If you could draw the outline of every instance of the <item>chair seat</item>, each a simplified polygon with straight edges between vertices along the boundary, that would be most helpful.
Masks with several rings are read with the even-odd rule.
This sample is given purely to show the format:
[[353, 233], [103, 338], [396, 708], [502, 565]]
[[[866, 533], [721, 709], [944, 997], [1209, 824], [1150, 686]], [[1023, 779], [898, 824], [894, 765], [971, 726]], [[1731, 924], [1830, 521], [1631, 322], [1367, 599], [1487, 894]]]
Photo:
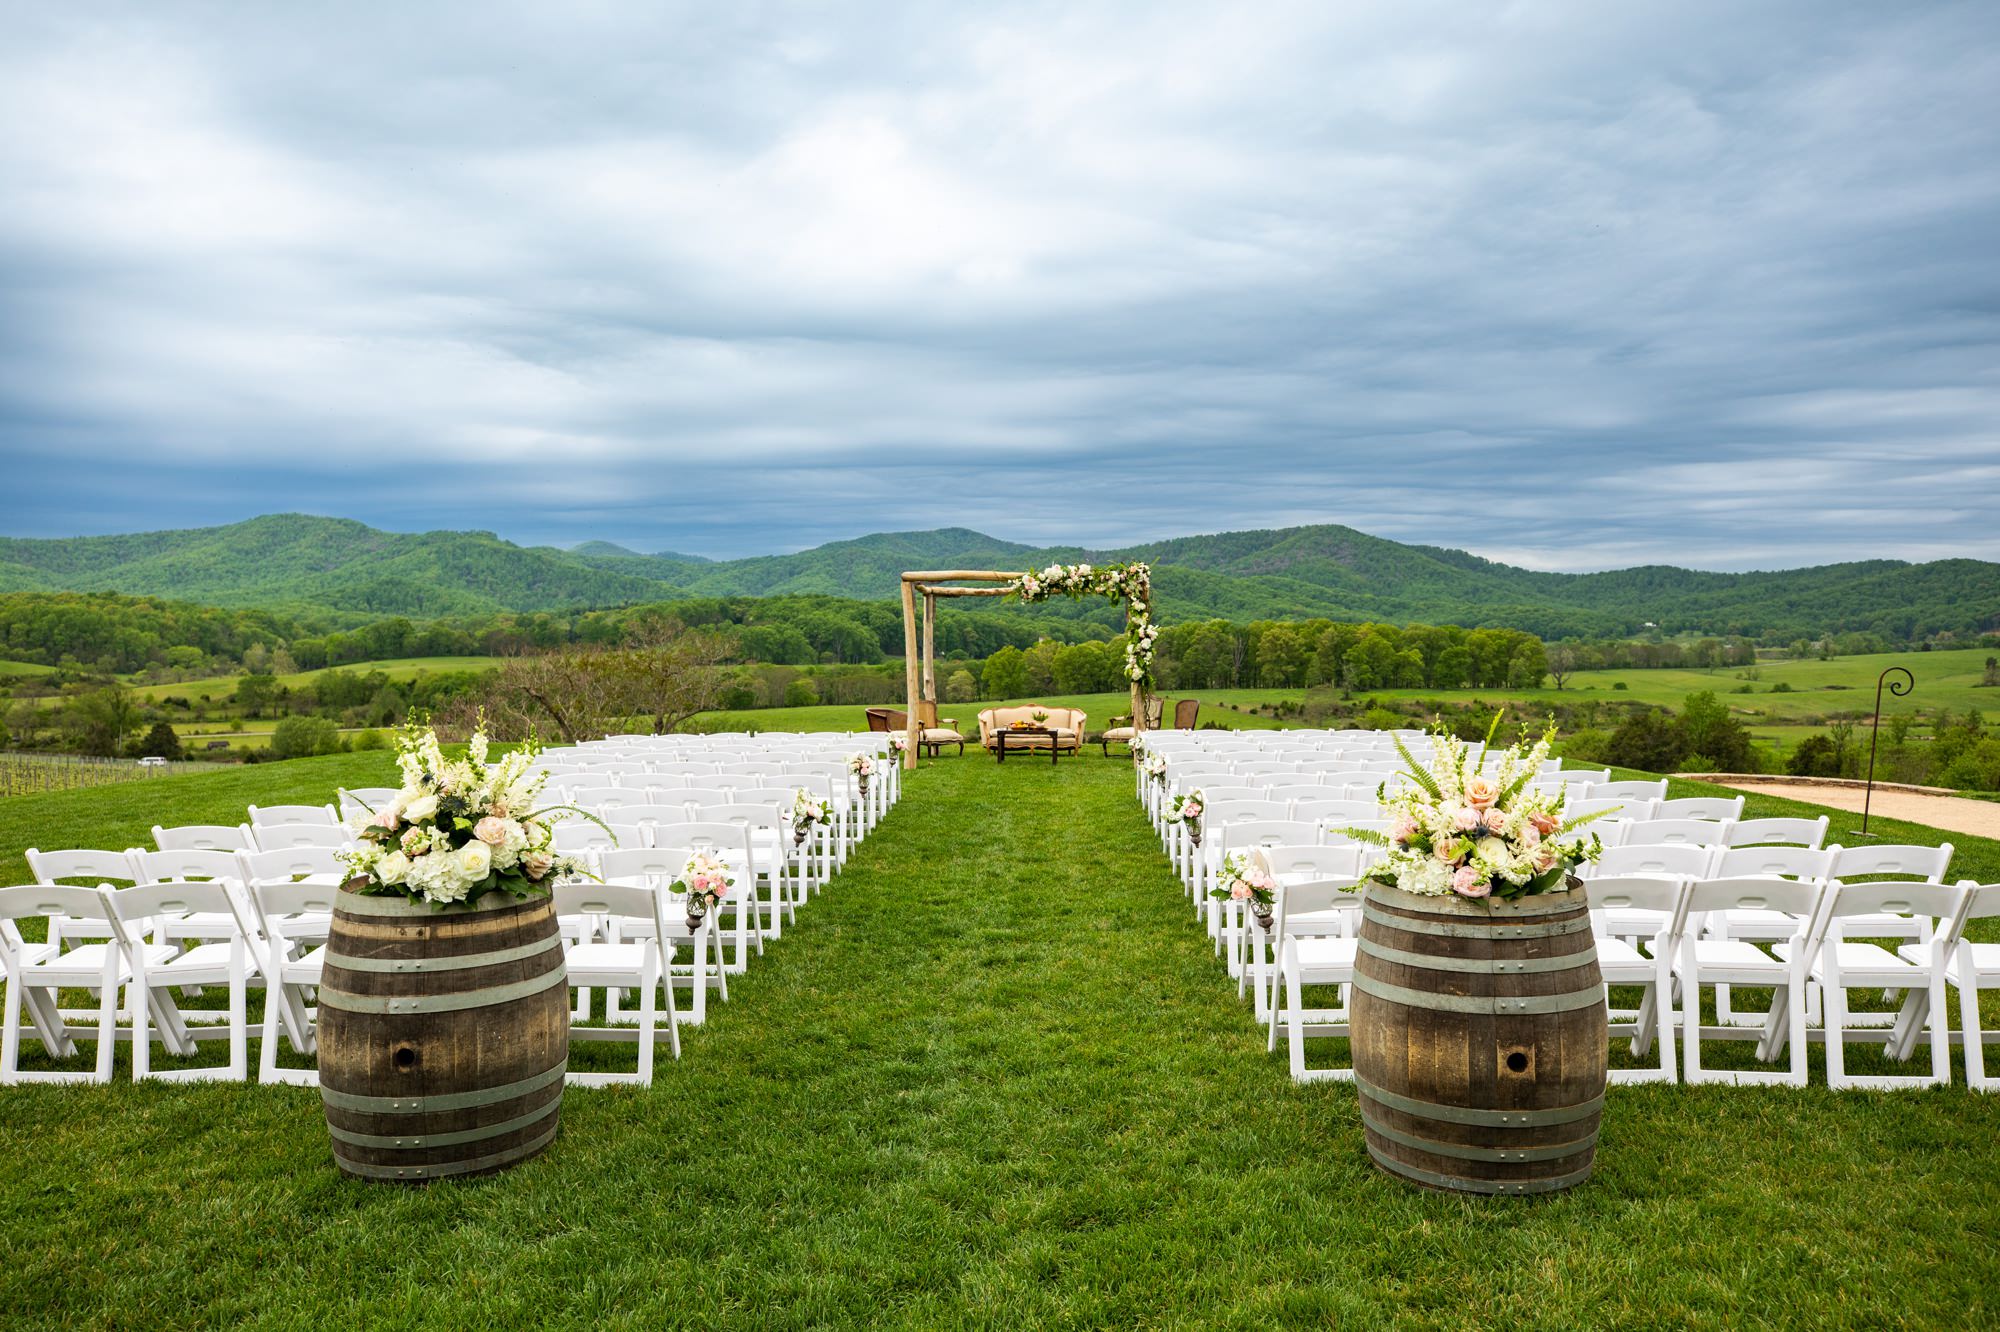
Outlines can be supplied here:
[[1726, 920], [1729, 933], [1735, 937], [1770, 941], [1788, 939], [1799, 932], [1802, 922], [1801, 918], [1781, 911], [1749, 908], [1739, 908], [1713, 914]]
[[[569, 946], [566, 950], [566, 964], [572, 984], [607, 975], [625, 977], [639, 974], [644, 964], [646, 945], [639, 943], [614, 943], [594, 942]], [[671, 953], [671, 945], [665, 945], [664, 951]]]
[[[117, 950], [117, 944], [105, 942], [86, 944], [25, 967], [24, 982], [31, 986], [44, 987], [55, 984], [94, 985], [101, 979], [108, 954]], [[175, 949], [164, 945], [146, 944], [142, 950], [148, 967], [163, 963], [173, 956]], [[129, 975], [129, 970], [121, 954], [114, 964], [114, 973], [122, 979]]]
[[938, 727], [924, 729], [921, 734], [923, 743], [955, 743], [960, 744], [964, 743], [964, 738], [958, 731], [947, 728]]
[[[1927, 962], [1909, 962], [1874, 943], [1841, 940], [1835, 943], [1836, 960], [1844, 976], [1849, 979], [1865, 979], [1871, 975], [1884, 975], [1894, 977], [1905, 975], [1914, 967], [1925, 966]], [[1774, 944], [1774, 951], [1781, 957], [1789, 959], [1792, 951], [1789, 943]], [[1821, 969], [1817, 955], [1813, 971], [1816, 978]]]
[[1787, 972], [1788, 964], [1765, 953], [1750, 942], [1737, 939], [1699, 939], [1694, 944], [1697, 965], [1703, 972], [1758, 973], [1779, 977]]
[[1128, 726], [1112, 727], [1102, 732], [1102, 740], [1109, 742], [1129, 742], [1135, 734], [1134, 728]]
[[[177, 983], [179, 978], [189, 973], [219, 974], [226, 975], [230, 962], [231, 947], [230, 943], [217, 941], [200, 944], [157, 963], [149, 957], [147, 961], [149, 980], [156, 984]], [[254, 970], [254, 963], [248, 949], [244, 949], [245, 972]]]
[[1358, 947], [1358, 940], [1344, 937], [1307, 937], [1294, 940], [1302, 982], [1312, 983], [1316, 973], [1334, 972], [1351, 973], [1354, 966]]
[[1644, 980], [1650, 980], [1656, 964], [1654, 959], [1644, 954], [1624, 938], [1612, 937], [1599, 937], [1595, 943], [1599, 966], [1610, 983], [1623, 983], [1613, 977], [1614, 970], [1623, 975], [1637, 975], [1644, 972]]

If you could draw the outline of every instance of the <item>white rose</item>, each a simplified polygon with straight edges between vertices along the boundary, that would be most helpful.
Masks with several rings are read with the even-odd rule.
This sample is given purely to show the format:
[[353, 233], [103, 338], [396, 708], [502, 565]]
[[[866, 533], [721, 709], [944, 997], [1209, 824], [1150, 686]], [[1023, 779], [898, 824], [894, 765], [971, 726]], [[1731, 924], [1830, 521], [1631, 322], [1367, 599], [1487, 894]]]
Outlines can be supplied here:
[[405, 820], [411, 822], [419, 822], [435, 817], [439, 801], [435, 795], [423, 795], [408, 802], [403, 808], [402, 815]]
[[474, 840], [460, 849], [457, 855], [461, 872], [469, 883], [476, 883], [487, 877], [492, 867], [492, 850], [486, 843]]
[[373, 873], [380, 882], [386, 885], [396, 885], [401, 883], [410, 870], [411, 860], [399, 850], [382, 857], [374, 866]]

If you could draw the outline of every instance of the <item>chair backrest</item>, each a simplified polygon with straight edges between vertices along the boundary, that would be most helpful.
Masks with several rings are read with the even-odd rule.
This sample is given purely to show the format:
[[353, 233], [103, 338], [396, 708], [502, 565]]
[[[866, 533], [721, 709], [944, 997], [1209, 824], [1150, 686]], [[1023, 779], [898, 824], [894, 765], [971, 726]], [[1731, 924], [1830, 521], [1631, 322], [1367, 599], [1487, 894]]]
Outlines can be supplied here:
[[1256, 852], [1270, 873], [1282, 880], [1351, 879], [1360, 873], [1363, 849], [1357, 844], [1334, 846], [1306, 843], [1282, 843], [1262, 846]]
[[749, 827], [742, 823], [705, 820], [661, 827], [655, 841], [656, 847], [683, 851], [683, 855], [696, 849], [711, 849], [741, 863], [754, 864], [754, 854], [751, 843]]
[[1929, 917], [1954, 930], [1963, 920], [1962, 912], [1971, 890], [1969, 885], [1946, 885], [1938, 882], [1877, 881], [1864, 883], [1835, 883], [1827, 910], [1828, 921], [1837, 924], [1840, 918], [1887, 913], [1916, 917]]
[[1667, 918], [1661, 934], [1671, 939], [1683, 926], [1690, 881], [1679, 877], [1613, 875], [1590, 879], [1584, 884], [1587, 901], [1593, 911], [1616, 910], [1640, 910], [1663, 912]]
[[645, 791], [606, 785], [569, 786], [568, 791], [569, 802], [593, 812], [619, 808], [626, 805], [646, 803]]
[[[1298, 932], [1299, 917], [1324, 916], [1332, 912], [1359, 909], [1362, 904], [1360, 886], [1353, 877], [1337, 875], [1328, 878], [1307, 880], [1280, 885], [1274, 915], [1274, 931], [1279, 937]], [[1315, 932], [1325, 927], [1313, 926]]]
[[1883, 844], [1837, 848], [1830, 874], [1843, 882], [1861, 876], [1895, 876], [1933, 883], [1943, 883], [1954, 849], [1948, 842], [1935, 847], [1899, 844]]
[[1654, 818], [1721, 820], [1735, 820], [1741, 817], [1746, 797], [1740, 796], [1732, 797], [1709, 796], [1663, 799], [1655, 804]]
[[1236, 784], [1233, 780], [1230, 784], [1206, 783], [1200, 786], [1206, 803], [1211, 809], [1220, 804], [1251, 802], [1274, 803], [1281, 805], [1288, 803], [1281, 800], [1275, 802], [1268, 794], [1268, 788], [1260, 786]]
[[1174, 712], [1174, 728], [1178, 730], [1191, 730], [1195, 728], [1200, 706], [1199, 700], [1189, 698], [1176, 701]]
[[669, 803], [624, 805], [617, 809], [616, 824], [651, 827], [688, 821], [690, 817], [685, 803], [680, 801]]
[[1597, 814], [1607, 818], [1618, 818], [1638, 820], [1649, 818], [1653, 804], [1649, 799], [1621, 797], [1570, 799], [1564, 803], [1563, 810], [1566, 820]]
[[1312, 840], [1318, 830], [1309, 822], [1302, 823], [1286, 818], [1239, 819], [1223, 825], [1211, 832], [1218, 852], [1222, 854], [1235, 853], [1251, 847], [1306, 843]]
[[1714, 878], [1737, 880], [1754, 877], [1820, 880], [1831, 876], [1835, 850], [1818, 850], [1795, 846], [1773, 845], [1727, 848], [1717, 855], [1710, 873]]
[[[0, 888], [0, 921], [15, 921], [56, 916], [92, 921], [110, 921], [110, 908], [105, 893], [94, 887], [89, 888], [60, 884], [35, 884]], [[0, 946], [6, 946], [5, 932], [0, 932]]]
[[1632, 876], [1699, 878], [1708, 876], [1715, 859], [1715, 852], [1708, 846], [1683, 844], [1656, 844], [1652, 845], [1624, 845], [1606, 849], [1592, 868], [1591, 878], [1618, 878]]
[[319, 915], [331, 913], [336, 890], [323, 884], [301, 881], [258, 879], [251, 883], [250, 892], [267, 935], [283, 930], [283, 917], [305, 914]]
[[156, 847], [162, 851], [207, 850], [237, 851], [258, 849], [246, 824], [232, 825], [187, 825], [171, 828], [156, 826], [152, 829]]
[[346, 788], [338, 788], [336, 804], [341, 815], [350, 818], [356, 813], [372, 813], [381, 809], [399, 794], [399, 788], [388, 787]]
[[1316, 801], [1339, 797], [1337, 792], [1315, 783], [1275, 785], [1264, 788], [1261, 794], [1266, 799], [1295, 801], [1306, 800]]
[[603, 825], [585, 820], [573, 820], [555, 826], [552, 831], [552, 844], [556, 850], [567, 852], [600, 851], [631, 846], [645, 846], [648, 840], [647, 825], [606, 820]]
[[130, 853], [85, 849], [70, 849], [46, 852], [31, 848], [25, 854], [33, 877], [40, 883], [55, 883], [67, 880], [88, 880], [91, 886], [104, 882], [126, 883], [137, 882], [143, 872], [135, 865]]
[[1654, 780], [1597, 781], [1590, 783], [1586, 794], [1589, 799], [1616, 799], [1654, 801], [1667, 798], [1668, 781], [1663, 778]]
[[1727, 826], [1720, 822], [1704, 818], [1692, 817], [1630, 821], [1625, 825], [1620, 845], [1625, 847], [1682, 844], [1705, 846], [1720, 846]]
[[665, 847], [622, 847], [601, 851], [598, 856], [600, 873], [605, 880], [624, 883], [644, 882], [663, 889], [682, 873], [689, 855], [688, 849]]
[[255, 829], [288, 825], [337, 825], [339, 821], [332, 804], [260, 806], [253, 804], [248, 806], [251, 828]]
[[295, 847], [341, 848], [347, 845], [353, 840], [351, 835], [338, 824], [320, 824], [289, 823], [276, 825], [253, 826], [252, 835], [258, 849], [263, 851]]
[[1733, 847], [1763, 844], [1801, 846], [1817, 850], [1823, 846], [1830, 817], [1822, 815], [1815, 819], [1789, 817], [1743, 820], [1731, 825], [1725, 832], [1724, 844]]
[[227, 886], [232, 880], [219, 880], [148, 882], [106, 894], [115, 925], [121, 926], [120, 937], [128, 944], [142, 943], [142, 932], [127, 933], [130, 926], [161, 915], [189, 916], [197, 913], [212, 914], [227, 924], [212, 937], [233, 937], [241, 935], [241, 918]]
[[145, 881], [156, 882], [207, 879], [235, 879], [240, 873], [237, 851], [255, 851], [254, 846], [229, 850], [198, 849], [151, 851], [140, 850], [136, 853], [137, 865]]
[[331, 847], [300, 847], [269, 849], [257, 852], [240, 852], [236, 854], [240, 879], [247, 884], [288, 881], [301, 876], [334, 877], [344, 881], [349, 872]]
[[1695, 881], [1690, 887], [1686, 904], [1688, 914], [1732, 910], [1773, 910], [1803, 917], [1816, 917], [1823, 891], [1823, 884], [1817, 880], [1756, 877], [1723, 877]]
[[655, 939], [669, 938], [662, 909], [664, 895], [649, 887], [612, 881], [603, 882], [581, 881], [555, 883], [552, 892], [555, 913], [559, 917], [613, 917], [642, 921], [652, 926]]
[[1231, 799], [1219, 801], [1210, 793], [1202, 818], [1204, 829], [1211, 831], [1237, 824], [1255, 822], [1290, 822], [1290, 802], [1258, 799]]

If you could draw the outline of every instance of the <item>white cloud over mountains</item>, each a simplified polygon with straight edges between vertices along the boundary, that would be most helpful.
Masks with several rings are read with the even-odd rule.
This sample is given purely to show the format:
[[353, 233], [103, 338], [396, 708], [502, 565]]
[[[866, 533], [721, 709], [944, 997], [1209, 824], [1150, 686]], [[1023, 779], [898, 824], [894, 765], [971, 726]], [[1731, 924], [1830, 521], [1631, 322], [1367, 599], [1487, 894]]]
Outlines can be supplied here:
[[1108, 545], [1193, 532], [1324, 520], [1551, 568], [1657, 561], [1737, 568], [1876, 556], [2000, 555], [2000, 266], [2000, 13], [1984, 5], [1601, 5], [1500, 5], [234, 6], [10, 7], [0, 86], [0, 444], [18, 494], [5, 529], [33, 536], [178, 525], [296, 507], [405, 527], [487, 527], [524, 541], [610, 540], [729, 556], [873, 531], [963, 523], [1015, 539]]

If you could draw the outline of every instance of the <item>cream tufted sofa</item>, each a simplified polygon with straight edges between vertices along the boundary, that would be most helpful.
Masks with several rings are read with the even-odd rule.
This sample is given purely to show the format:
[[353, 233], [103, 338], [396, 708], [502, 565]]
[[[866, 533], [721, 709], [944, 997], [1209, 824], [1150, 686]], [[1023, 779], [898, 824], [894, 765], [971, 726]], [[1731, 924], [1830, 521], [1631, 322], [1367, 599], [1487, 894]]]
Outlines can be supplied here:
[[[990, 750], [997, 746], [996, 734], [1019, 721], [1056, 731], [1056, 748], [1074, 752], [1079, 749], [1083, 739], [1086, 715], [1082, 710], [1030, 704], [1025, 706], [985, 709], [978, 714], [981, 745]], [[1048, 742], [1044, 736], [1024, 738], [1020, 743], [1023, 748], [1037, 747]], [[1046, 720], [1037, 724], [1033, 718], [1036, 712], [1047, 713]], [[1010, 750], [1016, 746], [1010, 741]]]

